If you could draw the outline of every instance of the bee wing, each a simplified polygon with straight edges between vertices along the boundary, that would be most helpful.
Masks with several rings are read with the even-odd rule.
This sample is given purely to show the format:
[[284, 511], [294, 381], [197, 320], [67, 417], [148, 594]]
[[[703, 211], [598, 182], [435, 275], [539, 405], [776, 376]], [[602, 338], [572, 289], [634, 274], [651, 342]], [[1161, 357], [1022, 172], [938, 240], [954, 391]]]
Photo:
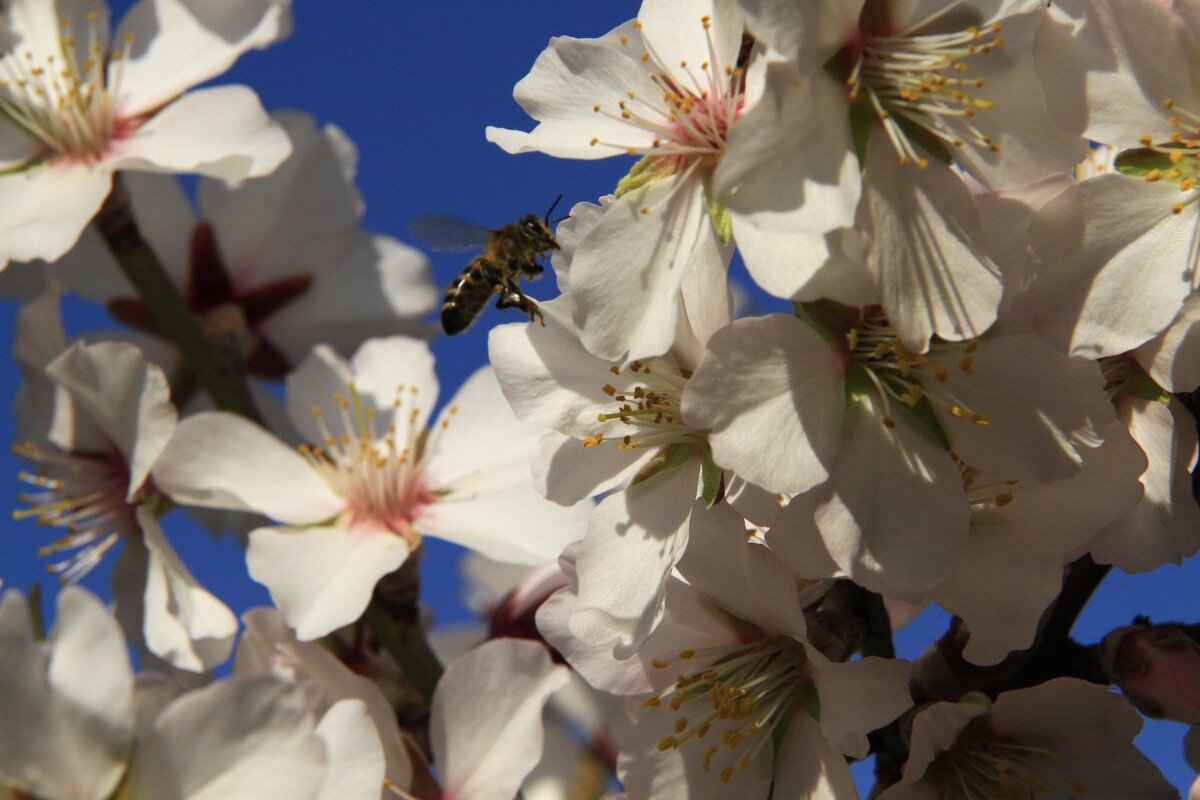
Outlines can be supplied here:
[[482, 249], [495, 234], [492, 230], [453, 218], [434, 216], [422, 216], [409, 224], [409, 231], [431, 249], [441, 251], [461, 251]]

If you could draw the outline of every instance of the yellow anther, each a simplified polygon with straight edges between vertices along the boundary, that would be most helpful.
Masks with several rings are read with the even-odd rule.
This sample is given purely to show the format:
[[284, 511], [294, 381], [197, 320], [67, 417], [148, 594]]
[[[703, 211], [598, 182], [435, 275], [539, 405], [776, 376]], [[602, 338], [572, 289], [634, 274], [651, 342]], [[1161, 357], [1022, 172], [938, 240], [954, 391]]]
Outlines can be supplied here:
[[670, 662], [665, 660], [655, 659], [651, 659], [651, 665], [657, 669], [663, 669], [669, 666]]
[[676, 734], [682, 734], [687, 728], [687, 721], [685, 717], [678, 717], [674, 725], [674, 730]]
[[1002, 507], [1012, 502], [1015, 496], [1010, 492], [1006, 492], [998, 494], [994, 497], [994, 501], [998, 507]]
[[966, 412], [959, 406], [955, 404], [951, 404], [947, 410], [950, 415], [958, 419], [962, 419], [966, 417]]
[[583, 439], [583, 444], [584, 450], [600, 444], [603, 440], [602, 434], [596, 434]]
[[990, 418], [984, 414], [976, 412], [972, 414], [971, 421], [978, 426], [982, 427], [986, 427], [990, 425]]
[[660, 752], [664, 752], [677, 746], [676, 740], [673, 736], [669, 735], [662, 738], [659, 742], [657, 747]]

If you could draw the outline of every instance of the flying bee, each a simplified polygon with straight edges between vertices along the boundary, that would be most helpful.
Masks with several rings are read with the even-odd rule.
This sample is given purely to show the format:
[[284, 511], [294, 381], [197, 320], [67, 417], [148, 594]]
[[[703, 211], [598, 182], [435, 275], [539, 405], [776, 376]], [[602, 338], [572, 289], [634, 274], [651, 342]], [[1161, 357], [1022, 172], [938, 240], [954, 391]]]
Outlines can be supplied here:
[[411, 225], [412, 232], [438, 250], [483, 249], [452, 282], [446, 293], [440, 315], [443, 328], [448, 335], [460, 333], [469, 327], [493, 295], [499, 295], [496, 308], [517, 308], [526, 313], [531, 320], [543, 318], [535, 302], [523, 293], [518, 282], [523, 276], [535, 280], [545, 269], [538, 259], [559, 246], [550, 227], [566, 217], [551, 221], [550, 217], [561, 198], [560, 194], [542, 219], [534, 214], [526, 215], [516, 222], [491, 231], [458, 220], [435, 217], [421, 217]]

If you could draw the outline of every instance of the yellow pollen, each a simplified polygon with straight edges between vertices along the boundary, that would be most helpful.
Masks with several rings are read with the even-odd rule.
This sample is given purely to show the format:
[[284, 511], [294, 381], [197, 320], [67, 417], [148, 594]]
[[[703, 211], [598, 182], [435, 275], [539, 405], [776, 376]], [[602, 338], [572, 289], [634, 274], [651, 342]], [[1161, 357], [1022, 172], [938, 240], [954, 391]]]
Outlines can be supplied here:
[[990, 423], [990, 419], [984, 414], [976, 412], [972, 414], [971, 420], [975, 424], [981, 427], [987, 427]]
[[678, 657], [685, 660], [693, 658], [695, 655], [695, 651], [688, 649], [680, 652]]
[[643, 700], [641, 706], [647, 708], [653, 708], [662, 707], [661, 699], [657, 696], [653, 696]]
[[628, 37], [624, 35], [620, 35], [619, 40], [622, 45], [627, 45], [628, 43]]
[[676, 741], [674, 737], [669, 735], [662, 738], [657, 747], [660, 752], [664, 752], [673, 748], [676, 746]]
[[734, 773], [734, 768], [731, 766], [726, 766], [721, 772], [719, 777], [720, 783], [727, 783], [732, 777]]
[[649, 215], [648, 214], [650, 210], [649, 207], [644, 206], [639, 209], [641, 214], [645, 215]]
[[1177, 165], [1181, 163], [1183, 159], [1183, 153], [1179, 150], [1173, 150], [1169, 153], [1168, 158], [1172, 164]]
[[651, 665], [657, 669], [663, 669], [669, 666], [671, 662], [667, 661], [658, 659], [651, 659]]
[[688, 725], [687, 721], [685, 717], [679, 717], [676, 721], [674, 725], [674, 730], [676, 734], [681, 734], [687, 729]]
[[962, 419], [966, 417], [966, 413], [959, 405], [950, 405], [947, 409], [950, 415], [958, 419]]
[[1184, 207], [1182, 203], [1177, 203], [1172, 206], [1172, 212], [1177, 215], [1183, 212]]
[[586, 449], [599, 445], [603, 440], [602, 434], [596, 434], [583, 439], [583, 448]]
[[1138, 138], [1139, 143], [1146, 147], [1151, 147], [1153, 144], [1153, 139], [1149, 136], [1143, 136]]

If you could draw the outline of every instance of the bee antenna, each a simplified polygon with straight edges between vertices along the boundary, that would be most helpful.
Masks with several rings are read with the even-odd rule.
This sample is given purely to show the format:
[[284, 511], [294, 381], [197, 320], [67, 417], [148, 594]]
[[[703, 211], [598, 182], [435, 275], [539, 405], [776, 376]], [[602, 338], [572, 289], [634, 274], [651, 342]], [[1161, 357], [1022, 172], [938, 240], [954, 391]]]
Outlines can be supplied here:
[[569, 217], [569, 215], [551, 221], [550, 217], [554, 210], [562, 199], [563, 195], [559, 194], [548, 210], [545, 215], [544, 218], [548, 226], [556, 224]]

